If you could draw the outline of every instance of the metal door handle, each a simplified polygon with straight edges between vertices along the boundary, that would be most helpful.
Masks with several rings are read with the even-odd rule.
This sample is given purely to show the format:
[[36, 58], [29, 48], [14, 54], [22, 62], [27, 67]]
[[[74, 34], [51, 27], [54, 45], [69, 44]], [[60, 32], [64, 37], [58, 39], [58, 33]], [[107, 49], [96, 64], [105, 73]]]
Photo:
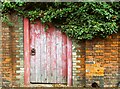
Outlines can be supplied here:
[[36, 53], [35, 49], [33, 47], [31, 50], [31, 54], [33, 57]]

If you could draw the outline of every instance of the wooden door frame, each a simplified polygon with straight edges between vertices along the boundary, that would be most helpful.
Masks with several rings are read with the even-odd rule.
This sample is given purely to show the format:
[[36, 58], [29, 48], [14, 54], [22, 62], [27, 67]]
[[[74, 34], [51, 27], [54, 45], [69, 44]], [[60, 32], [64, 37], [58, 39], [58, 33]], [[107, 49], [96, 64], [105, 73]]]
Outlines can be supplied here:
[[[25, 86], [30, 85], [30, 24], [29, 19], [25, 18], [24, 19], [24, 84]], [[67, 84], [68, 86], [72, 86], [72, 42], [70, 39], [69, 40], [67, 36]]]

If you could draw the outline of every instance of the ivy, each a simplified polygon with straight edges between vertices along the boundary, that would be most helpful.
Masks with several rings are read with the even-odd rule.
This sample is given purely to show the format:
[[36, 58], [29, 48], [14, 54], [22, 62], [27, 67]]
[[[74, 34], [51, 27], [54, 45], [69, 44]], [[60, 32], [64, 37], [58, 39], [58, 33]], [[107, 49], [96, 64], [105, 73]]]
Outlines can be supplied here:
[[[119, 28], [120, 28], [120, 2], [76, 2], [45, 2], [47, 3], [41, 2], [3, 2], [2, 5], [2, 14], [3, 18], [8, 14], [16, 13], [19, 15], [26, 17], [30, 19], [30, 21], [35, 21], [33, 20], [39, 19], [43, 24], [46, 23], [46, 25], [45, 32], [48, 28], [47, 23], [52, 23], [56, 26], [55, 27], [62, 29], [60, 30], [68, 35], [67, 36], [73, 39], [78, 41], [83, 40], [87, 40], [92, 39], [96, 37], [100, 37], [104, 38], [110, 35], [110, 34], [117, 33]], [[6, 21], [6, 22], [8, 21], [4, 20], [2, 21]]]

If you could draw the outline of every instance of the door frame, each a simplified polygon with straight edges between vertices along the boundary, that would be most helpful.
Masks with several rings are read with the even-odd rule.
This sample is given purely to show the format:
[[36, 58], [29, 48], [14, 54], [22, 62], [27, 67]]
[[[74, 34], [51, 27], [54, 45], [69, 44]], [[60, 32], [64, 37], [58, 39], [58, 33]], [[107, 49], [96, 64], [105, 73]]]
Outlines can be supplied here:
[[[27, 85], [25, 86], [30, 85], [30, 23], [28, 18], [24, 18], [23, 21], [24, 19], [23, 23], [24, 21], [24, 85]], [[67, 36], [67, 84], [68, 86], [72, 86], [72, 42]]]

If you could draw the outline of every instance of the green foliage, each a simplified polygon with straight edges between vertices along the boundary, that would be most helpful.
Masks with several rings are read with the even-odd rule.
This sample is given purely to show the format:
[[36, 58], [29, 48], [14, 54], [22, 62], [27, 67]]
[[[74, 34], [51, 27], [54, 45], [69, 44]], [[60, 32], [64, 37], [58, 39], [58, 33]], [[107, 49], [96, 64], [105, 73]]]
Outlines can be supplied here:
[[[2, 9], [3, 16], [7, 14], [16, 13], [19, 15], [21, 15], [28, 18], [32, 21], [38, 19], [43, 23], [53, 23], [56, 27], [61, 28], [61, 31], [65, 33], [71, 38], [75, 40], [86, 40], [91, 39], [95, 37], [102, 37], [102, 38], [106, 37], [111, 34], [116, 33], [117, 33], [120, 26], [120, 3], [118, 2], [76, 2], [53, 2], [45, 2], [47, 3], [39, 2], [3, 2]], [[47, 26], [46, 26], [45, 30], [49, 27]]]
[[4, 21], [8, 26], [12, 27], [14, 24], [10, 21], [8, 16], [4, 15], [3, 15], [1, 19], [3, 23]]

